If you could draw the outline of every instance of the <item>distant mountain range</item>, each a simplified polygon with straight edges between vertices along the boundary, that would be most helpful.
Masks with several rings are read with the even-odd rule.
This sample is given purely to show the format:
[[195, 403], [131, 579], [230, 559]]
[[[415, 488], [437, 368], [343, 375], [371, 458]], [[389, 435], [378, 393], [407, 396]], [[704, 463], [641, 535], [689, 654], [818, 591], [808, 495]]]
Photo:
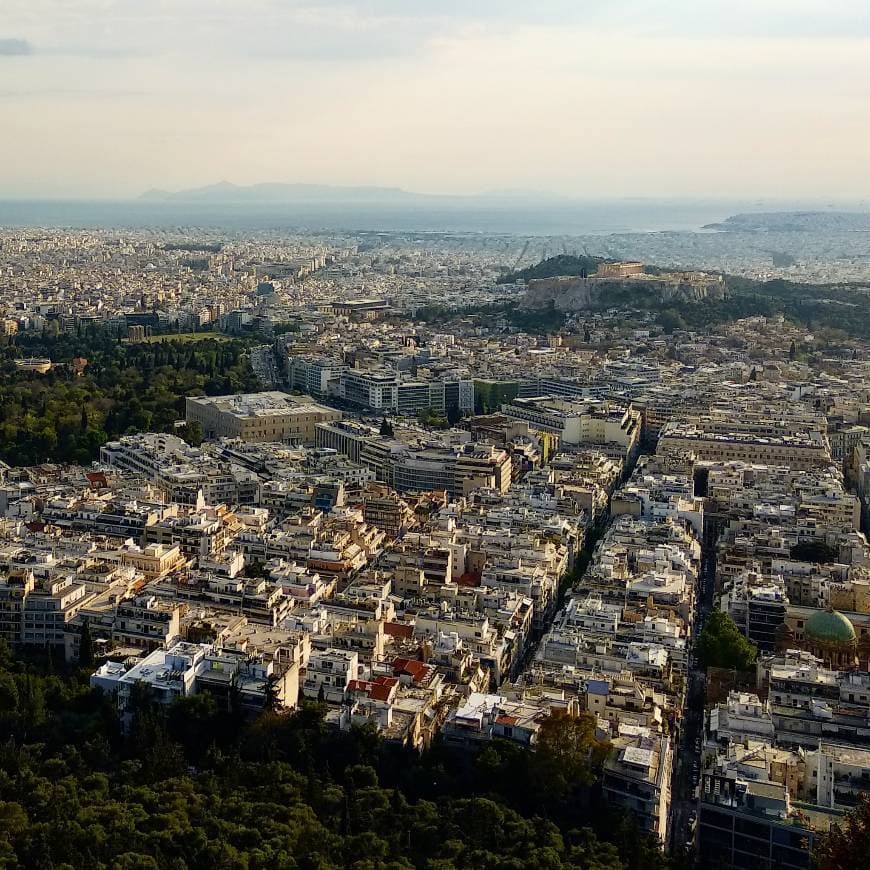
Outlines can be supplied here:
[[313, 202], [406, 204], [416, 202], [435, 202], [443, 200], [561, 200], [557, 195], [543, 192], [514, 190], [492, 191], [473, 196], [457, 196], [415, 193], [394, 187], [325, 185], [318, 184], [270, 182], [244, 186], [223, 181], [216, 184], [173, 192], [157, 189], [151, 189], [141, 195], [140, 200], [156, 202], [191, 202], [264, 204], [309, 203]]

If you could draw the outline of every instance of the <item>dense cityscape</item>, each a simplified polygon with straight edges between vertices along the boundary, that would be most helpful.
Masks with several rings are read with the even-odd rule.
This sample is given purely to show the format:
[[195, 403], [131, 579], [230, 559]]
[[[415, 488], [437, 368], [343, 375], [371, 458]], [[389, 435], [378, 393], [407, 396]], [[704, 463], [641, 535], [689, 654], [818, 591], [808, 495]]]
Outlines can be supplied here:
[[806, 252], [804, 267], [756, 262], [742, 240], [699, 234], [698, 246], [729, 248], [733, 272], [693, 248], [652, 261], [634, 236], [601, 237], [600, 255], [564, 241], [454, 234], [7, 230], [0, 235], [3, 374], [0, 413], [0, 689], [4, 767], [0, 824], [6, 866], [183, 867], [777, 867], [850, 867], [870, 782], [870, 352], [860, 319], [825, 314], [867, 294], [866, 260]]
[[548, 0], [0, 0], [0, 870], [869, 870], [870, 854], [870, 3], [857, 0], [671, 0], [667, 2]]

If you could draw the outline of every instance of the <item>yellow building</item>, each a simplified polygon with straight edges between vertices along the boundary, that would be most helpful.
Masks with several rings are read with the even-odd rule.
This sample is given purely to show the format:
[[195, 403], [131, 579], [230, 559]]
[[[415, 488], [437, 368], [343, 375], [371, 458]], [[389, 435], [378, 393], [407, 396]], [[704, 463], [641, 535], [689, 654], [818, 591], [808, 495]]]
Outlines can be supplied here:
[[162, 544], [151, 544], [141, 549], [137, 548], [124, 551], [122, 555], [122, 564], [130, 566], [145, 576], [149, 580], [161, 577], [184, 564], [185, 560], [178, 545], [166, 546]]

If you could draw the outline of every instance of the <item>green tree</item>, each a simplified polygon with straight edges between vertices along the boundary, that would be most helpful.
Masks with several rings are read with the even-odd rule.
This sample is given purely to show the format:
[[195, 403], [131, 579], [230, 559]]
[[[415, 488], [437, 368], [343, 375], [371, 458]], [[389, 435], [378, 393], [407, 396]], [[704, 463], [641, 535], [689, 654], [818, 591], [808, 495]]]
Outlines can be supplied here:
[[193, 447], [198, 447], [202, 444], [203, 438], [203, 434], [202, 427], [199, 421], [193, 420], [186, 423], [181, 430], [181, 434], [186, 443]]
[[729, 614], [715, 609], [711, 614], [704, 629], [698, 637], [697, 648], [701, 663], [706, 667], [715, 667], [738, 670], [748, 670], [753, 666], [758, 650], [740, 631]]

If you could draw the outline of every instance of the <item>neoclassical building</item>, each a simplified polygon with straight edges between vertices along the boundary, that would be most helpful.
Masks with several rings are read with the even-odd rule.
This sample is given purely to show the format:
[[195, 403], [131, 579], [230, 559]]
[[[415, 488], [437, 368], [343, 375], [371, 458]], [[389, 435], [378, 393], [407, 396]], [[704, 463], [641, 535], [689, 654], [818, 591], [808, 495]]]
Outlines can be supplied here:
[[802, 649], [821, 659], [827, 667], [840, 670], [848, 670], [858, 666], [858, 640], [854, 627], [848, 618], [838, 611], [830, 608], [813, 612], [802, 626], [798, 623], [802, 631], [796, 631], [785, 621], [776, 630], [776, 643], [777, 651], [782, 653], [789, 649]]

